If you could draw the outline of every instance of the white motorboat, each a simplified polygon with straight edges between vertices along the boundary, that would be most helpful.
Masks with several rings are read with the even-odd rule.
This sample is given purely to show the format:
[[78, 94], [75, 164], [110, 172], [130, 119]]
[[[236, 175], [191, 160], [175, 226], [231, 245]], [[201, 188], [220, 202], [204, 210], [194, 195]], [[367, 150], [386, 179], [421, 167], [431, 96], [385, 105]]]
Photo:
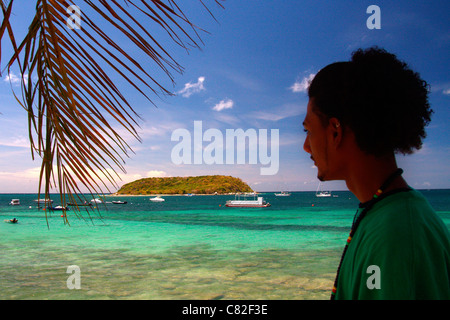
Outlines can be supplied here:
[[153, 198], [148, 199], [151, 201], [154, 202], [164, 202], [165, 200], [165, 199], [158, 196], [157, 196]]
[[242, 195], [240, 194], [235, 196], [235, 200], [228, 200], [225, 205], [228, 207], [241, 207], [258, 208], [269, 207], [270, 203], [266, 202], [263, 198], [255, 195]]
[[12, 199], [10, 203], [8, 204], [13, 205], [20, 205], [20, 199]]
[[291, 194], [292, 193], [281, 191], [283, 192], [277, 193], [275, 193], [275, 196], [290, 196]]
[[59, 211], [68, 210], [68, 207], [66, 206], [64, 207], [60, 205], [58, 206], [52, 207], [48, 207], [49, 210]]
[[49, 204], [53, 203], [53, 200], [49, 199], [37, 199], [33, 201], [36, 202], [38, 204]]
[[127, 201], [120, 201], [116, 200], [118, 201], [112, 201], [113, 204], [127, 204]]
[[91, 202], [91, 203], [95, 203], [99, 204], [100, 203], [104, 203], [102, 202], [104, 201], [99, 198], [94, 198], [96, 199], [92, 199]]

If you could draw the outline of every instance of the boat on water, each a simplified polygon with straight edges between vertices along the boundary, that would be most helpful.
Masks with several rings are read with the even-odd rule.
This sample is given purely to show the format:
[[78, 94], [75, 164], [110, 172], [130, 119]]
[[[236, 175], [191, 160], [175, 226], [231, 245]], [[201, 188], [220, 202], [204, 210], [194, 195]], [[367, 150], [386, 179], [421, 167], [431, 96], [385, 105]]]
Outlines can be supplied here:
[[12, 199], [10, 203], [8, 204], [11, 205], [20, 205], [20, 199]]
[[317, 193], [316, 192], [316, 197], [331, 197], [331, 193], [328, 191], [321, 191]]
[[316, 191], [316, 197], [331, 197], [331, 192], [329, 191], [323, 191], [322, 189], [322, 185], [320, 182]]
[[127, 201], [112, 201], [113, 204], [127, 204]]
[[225, 205], [228, 207], [241, 207], [258, 208], [269, 207], [270, 203], [266, 202], [262, 197], [254, 195], [244, 195], [240, 194], [235, 196], [235, 200], [228, 200]]
[[104, 203], [102, 202], [104, 201], [99, 198], [94, 198], [96, 199], [93, 199], [92, 198], [91, 203], [98, 203], [96, 204], [100, 203]]
[[292, 193], [281, 191], [283, 192], [277, 193], [275, 193], [275, 196], [290, 196], [291, 194]]
[[151, 201], [154, 202], [164, 202], [165, 200], [165, 199], [158, 196], [157, 196], [153, 198], [148, 199]]
[[35, 203], [40, 204], [49, 204], [53, 203], [53, 200], [49, 199], [38, 199], [34, 200]]
[[68, 207], [66, 206], [64, 207], [59, 205], [59, 206], [52, 207], [48, 207], [49, 210], [58, 211], [68, 210]]

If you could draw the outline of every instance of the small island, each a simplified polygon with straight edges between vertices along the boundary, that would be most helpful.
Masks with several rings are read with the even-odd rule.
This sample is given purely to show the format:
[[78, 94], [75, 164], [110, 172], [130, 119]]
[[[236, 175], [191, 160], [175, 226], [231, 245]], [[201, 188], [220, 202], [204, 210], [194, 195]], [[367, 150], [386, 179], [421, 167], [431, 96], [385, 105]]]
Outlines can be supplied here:
[[216, 175], [210, 175], [206, 176], [180, 177], [168, 177], [148, 178], [140, 179], [124, 185], [117, 191], [116, 195], [149, 195], [160, 194], [172, 195], [195, 194], [224, 194], [246, 192], [253, 192], [253, 190], [244, 182], [241, 179], [230, 176]]

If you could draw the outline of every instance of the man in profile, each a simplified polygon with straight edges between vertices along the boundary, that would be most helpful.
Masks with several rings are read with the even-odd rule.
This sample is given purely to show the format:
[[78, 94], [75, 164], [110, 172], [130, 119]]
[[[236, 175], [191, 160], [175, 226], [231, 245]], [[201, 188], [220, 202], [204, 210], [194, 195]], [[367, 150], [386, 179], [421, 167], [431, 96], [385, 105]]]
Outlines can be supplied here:
[[432, 111], [428, 102], [428, 84], [394, 55], [377, 47], [354, 52], [350, 61], [333, 63], [320, 70], [308, 88], [309, 101], [303, 126], [307, 135], [303, 146], [317, 167], [319, 181], [345, 180], [347, 186], [360, 202], [338, 269], [331, 299], [450, 299], [450, 236], [447, 228], [422, 195], [410, 187], [401, 175], [403, 171], [397, 167], [395, 153], [410, 154], [416, 149], [420, 149]]

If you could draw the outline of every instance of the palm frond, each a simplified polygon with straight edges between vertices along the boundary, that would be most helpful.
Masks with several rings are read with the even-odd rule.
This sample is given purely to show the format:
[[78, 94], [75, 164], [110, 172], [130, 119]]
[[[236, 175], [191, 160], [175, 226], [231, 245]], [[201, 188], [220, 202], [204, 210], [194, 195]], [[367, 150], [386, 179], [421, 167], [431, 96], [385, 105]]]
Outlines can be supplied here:
[[[137, 130], [139, 117], [115, 82], [117, 75], [150, 101], [149, 93], [157, 96], [171, 94], [150, 71], [148, 61], [152, 61], [173, 82], [172, 70], [179, 73], [184, 70], [169, 53], [166, 43], [157, 40], [148, 30], [150, 25], [164, 31], [171, 41], [187, 50], [191, 47], [199, 47], [200, 37], [198, 32], [202, 30], [189, 21], [175, 1], [147, 0], [138, 1], [126, 0], [120, 1], [113, 0], [83, 1], [89, 10], [83, 10], [81, 29], [73, 31], [67, 27], [67, 9], [72, 3], [61, 0], [36, 0], [36, 13], [30, 24], [28, 33], [18, 45], [16, 41], [10, 19], [13, 4], [12, 0], [7, 5], [1, 0], [3, 19], [0, 31], [0, 38], [7, 32], [14, 53], [6, 64], [8, 72], [16, 65], [22, 75], [28, 74], [28, 80], [21, 83], [21, 97], [14, 93], [18, 102], [28, 113], [29, 138], [33, 157], [37, 154], [42, 160], [38, 191], [47, 197], [54, 188], [59, 191], [63, 207], [68, 201], [75, 202], [85, 200], [81, 194], [82, 186], [92, 194], [103, 194], [105, 190], [111, 192], [108, 188], [109, 183], [115, 185], [118, 178], [117, 169], [125, 173], [124, 160], [132, 150], [115, 128], [119, 126], [126, 129], [135, 139], [140, 140]], [[108, 34], [103, 31], [105, 23], [114, 28], [114, 34]], [[116, 40], [119, 36], [128, 41], [127, 47]], [[213, 1], [221, 6], [219, 0]]]

